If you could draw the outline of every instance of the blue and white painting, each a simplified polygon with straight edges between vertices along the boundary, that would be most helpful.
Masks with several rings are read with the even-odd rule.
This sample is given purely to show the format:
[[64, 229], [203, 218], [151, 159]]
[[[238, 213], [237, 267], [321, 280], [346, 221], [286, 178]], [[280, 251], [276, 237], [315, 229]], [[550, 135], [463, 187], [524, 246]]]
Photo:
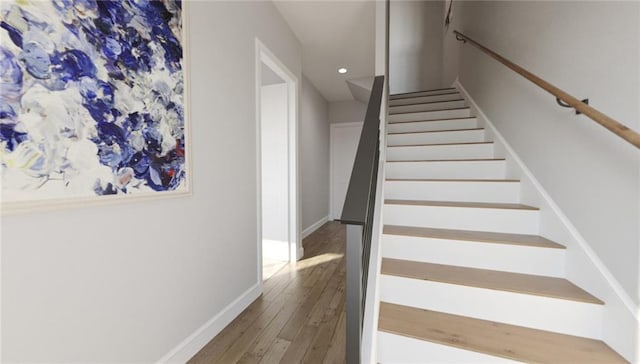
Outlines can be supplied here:
[[187, 190], [184, 76], [182, 24], [182, 3], [178, 0], [128, 0], [106, 1], [84, 0], [1, 0], [0, 5], [0, 157], [2, 164], [2, 203], [95, 196], [148, 194]]

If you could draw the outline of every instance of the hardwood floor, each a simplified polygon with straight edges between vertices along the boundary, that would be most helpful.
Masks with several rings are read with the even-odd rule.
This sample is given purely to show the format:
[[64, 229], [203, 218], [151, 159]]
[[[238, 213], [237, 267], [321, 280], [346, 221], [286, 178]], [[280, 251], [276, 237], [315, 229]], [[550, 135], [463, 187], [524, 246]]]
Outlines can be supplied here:
[[263, 281], [265, 281], [272, 277], [286, 265], [287, 265], [288, 261], [284, 261], [271, 259], [263, 259]]
[[344, 226], [336, 222], [329, 222], [302, 241], [305, 251], [305, 257], [295, 264], [288, 264], [265, 282], [263, 295], [254, 302], [228, 326], [188, 362], [192, 364], [201, 363], [345, 363], [345, 317], [344, 308], [345, 268], [344, 251], [346, 238]]

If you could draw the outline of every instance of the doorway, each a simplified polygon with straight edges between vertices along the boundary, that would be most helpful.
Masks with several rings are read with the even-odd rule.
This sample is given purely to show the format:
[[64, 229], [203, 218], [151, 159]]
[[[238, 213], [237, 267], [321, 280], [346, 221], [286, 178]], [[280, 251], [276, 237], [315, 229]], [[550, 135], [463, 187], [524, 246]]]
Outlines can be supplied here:
[[256, 38], [256, 94], [257, 128], [258, 178], [258, 261], [259, 283], [270, 277], [289, 262], [294, 262], [303, 255], [299, 237], [297, 153], [297, 78]]

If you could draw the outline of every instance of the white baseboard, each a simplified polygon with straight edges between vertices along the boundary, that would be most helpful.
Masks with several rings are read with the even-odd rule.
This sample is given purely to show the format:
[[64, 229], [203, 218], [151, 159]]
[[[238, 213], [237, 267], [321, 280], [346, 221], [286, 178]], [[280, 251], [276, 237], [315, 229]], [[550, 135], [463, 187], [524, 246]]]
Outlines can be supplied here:
[[[495, 142], [501, 146], [508, 157], [515, 163], [515, 167], [519, 170], [523, 184], [523, 189], [528, 188], [532, 194], [536, 194], [538, 206], [541, 210], [541, 220], [545, 219], [545, 231], [540, 234], [567, 246], [567, 270], [567, 278], [606, 302], [605, 308], [604, 341], [615, 350], [633, 363], [640, 359], [640, 347], [637, 343], [640, 335], [640, 322], [638, 317], [640, 309], [622, 287], [582, 235], [551, 197], [531, 171], [519, 157], [492, 122], [480, 108], [457, 78], [453, 85], [457, 88], [468, 102], [473, 112], [484, 122], [488, 132], [495, 136]], [[532, 201], [524, 201], [530, 205]]]
[[256, 283], [221, 311], [185, 339], [160, 359], [156, 363], [185, 363], [189, 360], [251, 304], [256, 299], [262, 294], [262, 284]]
[[307, 237], [327, 222], [329, 221], [329, 216], [325, 216], [302, 231], [302, 237], [303, 239]]

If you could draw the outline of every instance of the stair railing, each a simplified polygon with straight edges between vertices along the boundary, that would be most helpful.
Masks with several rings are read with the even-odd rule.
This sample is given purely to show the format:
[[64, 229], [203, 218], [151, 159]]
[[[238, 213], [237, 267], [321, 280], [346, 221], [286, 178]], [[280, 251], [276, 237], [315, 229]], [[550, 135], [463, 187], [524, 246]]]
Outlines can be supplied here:
[[588, 103], [588, 99], [580, 100], [514, 63], [458, 31], [454, 30], [457, 40], [466, 43], [468, 42], [476, 47], [485, 53], [551, 94], [556, 97], [556, 102], [561, 106], [574, 108], [577, 114], [584, 114], [596, 122], [628, 142], [637, 148], [640, 148], [640, 134], [623, 124], [592, 107]]
[[378, 180], [378, 170], [380, 151], [380, 114], [384, 85], [384, 76], [376, 76], [374, 81], [359, 142], [342, 213], [341, 222], [347, 225], [346, 263], [346, 360], [348, 364], [360, 364], [364, 310], [366, 298], [369, 265], [372, 237], [375, 232], [373, 228], [374, 213], [376, 204], [376, 187]]

